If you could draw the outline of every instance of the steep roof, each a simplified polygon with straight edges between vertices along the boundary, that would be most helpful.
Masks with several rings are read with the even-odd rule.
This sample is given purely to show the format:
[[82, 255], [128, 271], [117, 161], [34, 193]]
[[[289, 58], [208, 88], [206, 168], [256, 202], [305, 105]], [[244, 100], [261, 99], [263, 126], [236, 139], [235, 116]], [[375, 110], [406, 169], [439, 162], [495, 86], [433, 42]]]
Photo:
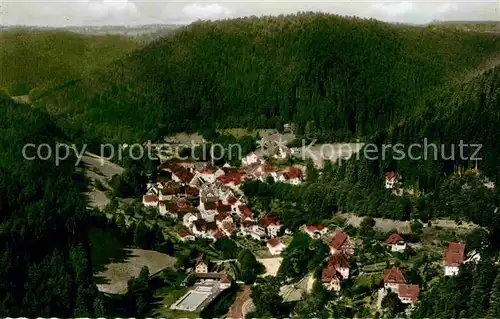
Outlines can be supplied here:
[[385, 177], [387, 181], [389, 181], [396, 177], [397, 177], [397, 173], [393, 171], [391, 171], [386, 173], [385, 172]]
[[459, 243], [453, 242], [449, 242], [448, 248], [445, 249], [445, 255], [444, 257], [446, 266], [455, 267], [457, 267], [461, 265], [464, 261], [464, 255], [465, 245]]
[[406, 298], [410, 299], [412, 303], [416, 302], [418, 298], [420, 292], [420, 288], [419, 285], [409, 284], [399, 284], [398, 289], [398, 296], [401, 298]]
[[404, 241], [404, 240], [401, 235], [397, 234], [399, 233], [395, 233], [391, 235], [384, 241], [384, 244], [393, 245], [399, 243], [400, 241]]
[[268, 245], [272, 247], [276, 247], [280, 245], [281, 243], [278, 238], [274, 237], [270, 239], [269, 239], [267, 243]]
[[151, 203], [158, 202], [158, 197], [156, 195], [152, 194], [147, 194], [149, 195], [144, 195], [143, 198], [144, 202], [147, 203]]
[[176, 176], [184, 183], [188, 183], [192, 181], [194, 177], [194, 175], [185, 168], [186, 167], [176, 165], [171, 168], [171, 172]]
[[341, 253], [339, 254], [335, 254], [330, 256], [328, 260], [328, 264], [333, 266], [337, 268], [349, 268], [349, 264], [348, 257], [345, 255]]
[[341, 249], [344, 244], [348, 239], [348, 237], [345, 233], [341, 232], [336, 232], [333, 237], [330, 243], [330, 247], [331, 247], [338, 250]]
[[324, 283], [329, 283], [334, 279], [338, 279], [338, 280], [342, 279], [342, 275], [339, 273], [335, 267], [329, 264], [322, 270], [322, 276], [321, 276], [323, 284]]
[[384, 270], [384, 283], [402, 284], [406, 284], [406, 280], [403, 275], [400, 269], [395, 267], [392, 267], [394, 268]]
[[279, 221], [277, 215], [273, 214], [268, 214], [264, 216], [259, 220], [259, 226], [266, 228], [271, 225], [275, 224], [279, 224]]

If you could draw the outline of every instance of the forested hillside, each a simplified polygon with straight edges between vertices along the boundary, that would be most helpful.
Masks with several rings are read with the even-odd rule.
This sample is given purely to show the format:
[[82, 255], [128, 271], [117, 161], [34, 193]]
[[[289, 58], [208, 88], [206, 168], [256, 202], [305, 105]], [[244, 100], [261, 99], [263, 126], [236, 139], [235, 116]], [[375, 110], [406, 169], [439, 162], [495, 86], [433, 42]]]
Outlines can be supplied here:
[[60, 85], [67, 81], [77, 79], [101, 68], [131, 51], [139, 47], [139, 43], [133, 39], [117, 36], [86, 36], [64, 31], [54, 30], [47, 31], [43, 30], [14, 29], [0, 31], [0, 87], [7, 91], [10, 95], [15, 96], [27, 95], [33, 88], [38, 88], [38, 91], [43, 91], [50, 87]]
[[[493, 34], [390, 25], [377, 21], [306, 13], [293, 16], [239, 19], [228, 21], [196, 23], [181, 30], [170, 37], [157, 41], [97, 73], [45, 96], [38, 102], [60, 121], [68, 135], [94, 141], [100, 139], [117, 142], [139, 141], [174, 132], [210, 126], [225, 127], [279, 127], [282, 123], [292, 121], [298, 124], [298, 133], [303, 133], [306, 123], [315, 136], [328, 140], [343, 140], [354, 136], [365, 138], [393, 130], [411, 133], [408, 138], [422, 137], [429, 133], [433, 137], [458, 136], [468, 126], [473, 137], [480, 132], [471, 128], [472, 120], [481, 130], [481, 135], [492, 127], [480, 125], [478, 115], [486, 115], [487, 109], [470, 108], [469, 96], [454, 97], [464, 86], [476, 88], [495, 77], [493, 73], [485, 75], [476, 85], [476, 70], [491, 65], [491, 61], [500, 53], [500, 36]], [[451, 122], [444, 127], [442, 123], [445, 119]]]
[[86, 238], [85, 221], [87, 217], [86, 201], [81, 192], [85, 186], [80, 176], [76, 174], [70, 161], [56, 168], [53, 161], [25, 160], [22, 155], [22, 149], [25, 143], [48, 143], [53, 146], [58, 131], [46, 113], [22, 104], [17, 104], [2, 94], [0, 101], [0, 198], [0, 316], [21, 316], [34, 317], [38, 316], [79, 317], [103, 315], [102, 304], [97, 296], [97, 289], [93, 282], [88, 252], [88, 243]]

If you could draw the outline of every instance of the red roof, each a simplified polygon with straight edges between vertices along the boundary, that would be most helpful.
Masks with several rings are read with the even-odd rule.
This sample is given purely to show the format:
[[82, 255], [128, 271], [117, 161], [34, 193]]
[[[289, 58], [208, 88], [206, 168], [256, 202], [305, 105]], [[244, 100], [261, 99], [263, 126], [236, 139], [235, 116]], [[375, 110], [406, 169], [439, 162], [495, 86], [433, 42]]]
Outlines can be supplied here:
[[231, 196], [228, 198], [228, 202], [232, 205], [235, 204], [238, 200], [235, 196]]
[[222, 212], [220, 213], [216, 216], [216, 218], [218, 221], [222, 221], [230, 215], [226, 212]]
[[279, 225], [279, 221], [277, 216], [274, 214], [270, 214], [263, 216], [260, 220], [258, 224], [262, 227], [265, 228], [269, 227], [271, 225]]
[[331, 255], [328, 260], [328, 264], [333, 266], [337, 268], [349, 268], [349, 264], [347, 256], [343, 254], [333, 254], [335, 255]]
[[310, 226], [306, 226], [305, 229], [306, 231], [311, 232], [321, 231], [326, 228], [325, 226], [321, 225], [308, 225]]
[[385, 177], [387, 181], [389, 181], [396, 177], [397, 175], [397, 173], [393, 171], [391, 171], [386, 173], [385, 172]]
[[391, 235], [384, 241], [384, 244], [393, 245], [399, 243], [400, 241], [404, 241], [404, 240], [401, 235], [395, 233]]
[[336, 232], [332, 239], [330, 243], [330, 247], [331, 247], [338, 250], [342, 248], [343, 244], [345, 243], [348, 238], [348, 237], [345, 233], [341, 232]]
[[244, 174], [244, 173], [237, 171], [239, 172], [230, 172], [217, 178], [217, 180], [218, 180], [224, 184], [228, 184], [232, 182], [234, 185], [238, 185], [241, 184]]
[[398, 296], [401, 298], [406, 298], [410, 299], [412, 303], [416, 302], [418, 298], [420, 291], [420, 289], [418, 285], [410, 284], [399, 284], [398, 289]]
[[288, 171], [284, 173], [283, 174], [286, 180], [294, 179], [298, 178], [298, 179], [302, 178], [303, 174], [301, 169], [294, 167], [290, 167]]
[[405, 284], [406, 280], [403, 275], [400, 269], [395, 267], [393, 268], [384, 270], [384, 283], [401, 284]]
[[243, 218], [250, 217], [252, 217], [252, 213], [250, 209], [245, 205], [241, 205], [238, 207], [240, 211]]
[[458, 243], [454, 242], [450, 242], [447, 249], [445, 249], [445, 262], [446, 266], [454, 267], [458, 267], [459, 266], [463, 263], [464, 259], [464, 255], [465, 245]]
[[149, 195], [144, 195], [143, 197], [143, 201], [146, 203], [151, 203], [158, 202], [158, 198], [157, 196], [152, 194], [147, 194]]
[[281, 244], [281, 243], [278, 238], [274, 237], [270, 239], [269, 239], [267, 243], [268, 245], [272, 247], [276, 247]]
[[183, 183], [187, 183], [191, 182], [192, 179], [193, 181], [194, 175], [190, 172], [184, 167], [182, 166], [175, 166], [170, 169], [173, 175], [177, 176], [179, 180], [183, 182]]
[[333, 265], [328, 264], [322, 271], [322, 282], [325, 283], [329, 283], [334, 279], [339, 279], [339, 281], [342, 277], [341, 275]]

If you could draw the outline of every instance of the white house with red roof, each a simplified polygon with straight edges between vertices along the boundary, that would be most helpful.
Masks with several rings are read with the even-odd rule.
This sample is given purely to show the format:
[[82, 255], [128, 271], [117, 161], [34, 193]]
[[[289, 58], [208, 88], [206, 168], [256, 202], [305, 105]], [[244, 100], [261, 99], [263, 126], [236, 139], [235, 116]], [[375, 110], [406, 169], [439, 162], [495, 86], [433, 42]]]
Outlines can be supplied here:
[[393, 267], [394, 268], [384, 270], [384, 288], [387, 290], [391, 290], [398, 295], [399, 298], [402, 303], [414, 305], [417, 301], [419, 296], [420, 290], [419, 285], [412, 284], [408, 284], [403, 274], [399, 268]]
[[384, 288], [392, 290], [397, 293], [399, 286], [399, 284], [406, 284], [406, 280], [403, 274], [399, 268], [395, 267], [392, 267], [394, 268], [384, 270]]
[[316, 239], [320, 238], [321, 236], [326, 234], [328, 232], [328, 228], [322, 225], [307, 225], [309, 226], [304, 226], [304, 230], [311, 238]]
[[273, 256], [280, 255], [282, 252], [286, 247], [278, 238], [274, 237], [270, 239], [269, 239], [267, 243], [267, 248], [268, 246], [269, 251]]
[[354, 253], [354, 244], [346, 234], [342, 232], [336, 232], [332, 238], [329, 245], [330, 249], [330, 254], [343, 253], [347, 254], [348, 255], [353, 255]]
[[241, 217], [239, 218], [243, 221], [253, 222], [253, 216], [252, 212], [249, 207], [248, 207], [245, 205], [241, 205], [237, 207], [237, 214]]
[[290, 167], [288, 170], [279, 174], [278, 181], [294, 185], [298, 185], [302, 183], [303, 178], [303, 174], [302, 170], [296, 167]]
[[321, 275], [322, 282], [326, 289], [336, 291], [340, 291], [341, 289], [341, 281], [343, 278], [342, 276], [333, 265], [329, 264], [322, 270], [322, 277]]
[[143, 200], [142, 202], [145, 207], [157, 207], [159, 202], [158, 196], [157, 196], [153, 194], [145, 194], [147, 195], [143, 195]]
[[278, 219], [277, 215], [273, 214], [267, 214], [260, 219], [258, 223], [259, 230], [266, 232], [269, 237], [277, 237], [281, 227], [280, 221]]
[[398, 291], [397, 293], [399, 298], [402, 303], [414, 305], [417, 301], [420, 293], [420, 289], [419, 285], [413, 284], [400, 284], [398, 287]]
[[392, 252], [403, 252], [405, 251], [407, 246], [406, 243], [401, 235], [397, 233], [393, 233], [385, 240], [383, 244], [389, 247], [390, 247]]
[[445, 267], [444, 272], [445, 276], [454, 276], [458, 274], [460, 266], [464, 263], [464, 257], [465, 245], [459, 243], [453, 242], [449, 242], [448, 246], [444, 252], [444, 261]]
[[392, 189], [399, 185], [400, 180], [400, 176], [395, 172], [394, 171], [390, 171], [390, 172], [385, 173], [385, 185], [386, 189]]

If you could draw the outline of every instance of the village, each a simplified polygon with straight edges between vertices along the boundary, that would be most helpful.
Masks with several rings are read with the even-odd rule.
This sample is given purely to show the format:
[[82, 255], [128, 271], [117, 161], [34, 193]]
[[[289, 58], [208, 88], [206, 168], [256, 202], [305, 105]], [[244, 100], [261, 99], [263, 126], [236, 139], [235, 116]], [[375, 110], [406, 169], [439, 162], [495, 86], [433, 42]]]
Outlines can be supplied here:
[[[233, 167], [227, 163], [220, 167], [215, 166], [208, 162], [172, 159], [163, 162], [158, 168], [158, 178], [147, 185], [147, 193], [143, 195], [142, 203], [144, 207], [155, 210], [159, 215], [175, 221], [182, 228], [175, 234], [180, 242], [193, 242], [199, 239], [206, 239], [215, 242], [223, 238], [240, 239], [253, 242], [266, 248], [268, 258], [278, 258], [277, 268], [294, 232], [283, 226], [283, 221], [273, 212], [258, 212], [252, 209], [240, 186], [245, 182], [258, 181], [265, 183], [284, 183], [292, 185], [300, 185], [306, 181], [306, 167], [302, 165], [293, 165], [279, 168], [267, 163], [269, 154], [264, 155], [252, 152], [241, 160], [241, 167]], [[325, 242], [329, 248], [329, 255], [323, 268], [319, 279], [325, 288], [334, 292], [341, 293], [345, 282], [355, 280], [351, 267], [363, 239], [361, 235], [353, 238], [336, 225], [318, 225], [303, 225], [299, 231], [308, 235], [312, 240]], [[404, 234], [392, 230], [380, 244], [390, 258], [377, 264], [383, 284], [376, 294], [375, 307], [380, 309], [382, 300], [389, 292], [395, 293], [401, 302], [406, 305], [408, 314], [415, 307], [423, 287], [407, 280], [402, 269], [393, 265], [389, 266], [389, 260], [394, 261], [394, 256], [401, 256], [418, 248], [418, 244], [407, 242]], [[194, 269], [190, 269], [191, 288], [173, 303], [164, 306], [181, 313], [201, 311], [233, 284], [243, 284], [238, 278], [233, 278], [228, 273], [214, 271], [210, 260], [202, 255], [197, 260]], [[456, 276], [462, 264], [480, 258], [474, 251], [468, 260], [465, 255], [465, 245], [460, 242], [449, 241], [439, 262], [442, 276]], [[385, 188], [396, 195], [401, 193], [400, 185], [401, 177], [393, 171], [385, 173]], [[239, 300], [239, 306], [232, 306], [232, 315], [244, 316], [253, 306], [247, 293], [246, 300]], [[315, 278], [311, 279], [293, 300], [297, 300], [310, 291]], [[277, 159], [284, 159], [293, 152], [280, 149], [271, 156]], [[380, 278], [358, 270], [354, 276], [358, 279]], [[266, 275], [276, 275], [278, 269], [274, 269]], [[356, 267], [361, 269], [365, 266], [358, 261]]]

